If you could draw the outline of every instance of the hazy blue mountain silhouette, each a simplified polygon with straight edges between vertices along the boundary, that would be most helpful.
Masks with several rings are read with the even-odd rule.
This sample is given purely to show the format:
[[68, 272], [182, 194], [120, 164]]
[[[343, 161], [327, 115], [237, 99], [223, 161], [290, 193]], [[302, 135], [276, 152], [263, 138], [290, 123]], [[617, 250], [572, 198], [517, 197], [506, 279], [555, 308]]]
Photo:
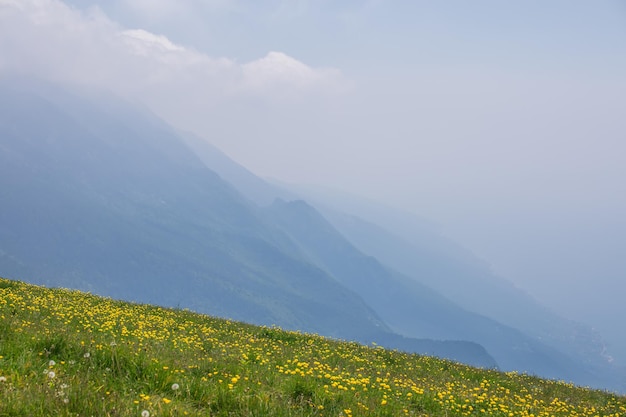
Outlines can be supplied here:
[[286, 237], [262, 221], [249, 203], [217, 175], [205, 167], [166, 127], [145, 123], [145, 117], [129, 108], [109, 113], [77, 98], [63, 98], [76, 101], [76, 114], [63, 110], [56, 104], [31, 94], [10, 93], [5, 90], [0, 101], [2, 120], [1, 187], [3, 206], [1, 213], [3, 261], [12, 263], [16, 269], [8, 272], [49, 282], [88, 289], [116, 297], [189, 307], [229, 317], [317, 330], [336, 326], [345, 318], [347, 328], [385, 327], [373, 312], [356, 296], [343, 288], [321, 270], [298, 258], [296, 250]]
[[[560, 317], [508, 282], [493, 274], [487, 265], [465, 249], [443, 237], [433, 223], [410, 214], [376, 202], [344, 193], [310, 186], [304, 187], [265, 181], [230, 159], [218, 149], [203, 139], [187, 134], [186, 141], [207, 165], [212, 167], [250, 199], [265, 207], [276, 199], [293, 200], [304, 198], [315, 205], [336, 230], [361, 252], [359, 257], [370, 256], [363, 264], [373, 263], [387, 270], [382, 275], [404, 275], [401, 280], [406, 285], [417, 287], [422, 299], [429, 300], [422, 307], [439, 306], [431, 311], [447, 311], [430, 323], [448, 322], [453, 325], [431, 328], [431, 336], [459, 338], [470, 333], [474, 339], [492, 340], [508, 367], [566, 379], [574, 375], [579, 383], [624, 390], [626, 378], [607, 361], [602, 341], [597, 334], [588, 327]], [[395, 327], [410, 334], [419, 328], [419, 319], [407, 328]], [[347, 263], [342, 260], [335, 263], [340, 268], [349, 268]], [[324, 267], [323, 262], [309, 251], [309, 255]], [[373, 269], [365, 268], [364, 276], [370, 276]], [[513, 355], [508, 356], [507, 349], [514, 349]], [[303, 220], [300, 226], [305, 227], [308, 223]], [[320, 238], [324, 245], [334, 247]], [[463, 326], [468, 321], [474, 325]], [[390, 272], [390, 267], [399, 272]], [[432, 299], [425, 294], [434, 294]]]
[[363, 254], [346, 239], [312, 207], [303, 201], [287, 202], [278, 199], [267, 211], [275, 223], [281, 225], [283, 229], [313, 261], [339, 280], [344, 286], [353, 290], [365, 300], [394, 331], [410, 337], [424, 337], [438, 339], [457, 339], [473, 341], [482, 345], [492, 354], [503, 370], [523, 370], [534, 373], [540, 373], [548, 377], [592, 381], [594, 376], [568, 356], [525, 335], [521, 332], [490, 319], [465, 310], [424, 285], [384, 266], [375, 258]]
[[[604, 344], [599, 334], [590, 327], [561, 317], [509, 282], [495, 275], [487, 264], [462, 247], [443, 237], [435, 226], [411, 214], [359, 197], [326, 189], [301, 187], [298, 191], [309, 195], [328, 221], [362, 252], [375, 257], [383, 263], [432, 288], [466, 310], [492, 318], [503, 324], [520, 330], [537, 341], [565, 353], [590, 369], [595, 374], [612, 381], [612, 386], [624, 387], [626, 383], [626, 373], [610, 364]], [[346, 214], [346, 209], [359, 215]]]
[[418, 340], [394, 334], [372, 308], [323, 269], [311, 263], [301, 249], [257, 207], [203, 163], [182, 141], [176, 132], [152, 114], [113, 97], [100, 94], [69, 92], [62, 88], [34, 82], [0, 82], [0, 247], [0, 274], [47, 285], [77, 288], [128, 300], [189, 308], [202, 312], [258, 324], [275, 325], [337, 337], [438, 355], [482, 366], [497, 365], [484, 348], [473, 342]]

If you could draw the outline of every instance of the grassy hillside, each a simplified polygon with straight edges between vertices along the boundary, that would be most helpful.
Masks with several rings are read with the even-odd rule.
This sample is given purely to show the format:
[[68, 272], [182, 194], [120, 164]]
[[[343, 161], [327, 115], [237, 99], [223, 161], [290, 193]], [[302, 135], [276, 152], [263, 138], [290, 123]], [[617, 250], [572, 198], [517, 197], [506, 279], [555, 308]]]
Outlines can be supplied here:
[[0, 416], [157, 416], [180, 415], [225, 416], [403, 416], [621, 416], [626, 415], [626, 398], [523, 375], [476, 369], [441, 360], [325, 339], [315, 335], [300, 334], [217, 319], [188, 312], [125, 303], [65, 289], [51, 289], [0, 279]]

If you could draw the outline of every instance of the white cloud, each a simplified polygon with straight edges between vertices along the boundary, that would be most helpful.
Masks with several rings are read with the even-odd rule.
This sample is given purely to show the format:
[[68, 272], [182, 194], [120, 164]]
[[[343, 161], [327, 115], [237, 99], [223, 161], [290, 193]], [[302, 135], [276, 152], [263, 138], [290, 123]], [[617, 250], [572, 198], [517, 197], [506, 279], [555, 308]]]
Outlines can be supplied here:
[[261, 91], [270, 89], [283, 88], [287, 86], [295, 87], [299, 89], [316, 88], [321, 88], [334, 89], [341, 88], [346, 86], [339, 71], [335, 69], [314, 69], [295, 59], [283, 53], [272, 51], [262, 58], [243, 65], [242, 64], [243, 80], [242, 88], [254, 91]]
[[[227, 58], [215, 58], [170, 41], [167, 37], [140, 29], [122, 28], [96, 8], [84, 12], [73, 8], [58, 0], [0, 0], [0, 68], [9, 71], [25, 73], [59, 81], [98, 85], [118, 92], [140, 94], [156, 87], [169, 91], [188, 89], [176, 93], [192, 96], [201, 92], [216, 101], [216, 95], [259, 94], [273, 98], [277, 96], [307, 94], [322, 91], [334, 91], [343, 80], [338, 70], [312, 68], [280, 52], [271, 52], [265, 57], [249, 63], [239, 64]], [[149, 6], [166, 8], [173, 3], [160, 1]], [[147, 2], [134, 2], [146, 6]]]
[[136, 29], [132, 30], [126, 30], [120, 33], [127, 41], [127, 42], [138, 54], [149, 56], [154, 54], [154, 52], [160, 53], [167, 52], [177, 52], [184, 51], [183, 47], [174, 44], [164, 36], [156, 35], [141, 29]]

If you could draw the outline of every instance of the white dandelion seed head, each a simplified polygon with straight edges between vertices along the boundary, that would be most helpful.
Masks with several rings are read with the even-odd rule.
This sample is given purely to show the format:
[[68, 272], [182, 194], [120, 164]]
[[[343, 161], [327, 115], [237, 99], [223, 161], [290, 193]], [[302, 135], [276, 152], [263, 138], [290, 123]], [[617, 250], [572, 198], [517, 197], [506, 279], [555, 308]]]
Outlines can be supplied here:
[[90, 356], [90, 352], [85, 352], [83, 356], [85, 358], [89, 358]]
[[48, 378], [52, 379], [55, 378], [56, 375], [54, 371], [51, 371], [47, 372], [47, 374]]
[[50, 360], [49, 362], [49, 366], [51, 367], [57, 364], [56, 363], [54, 360]]
[[150, 412], [147, 410], [143, 410], [141, 413], [141, 417], [150, 417]]
[[8, 379], [4, 376], [0, 376], [0, 382], [6, 382], [7, 380]]
[[172, 383], [171, 389], [174, 390], [178, 390], [180, 388], [179, 384], [175, 383], [173, 385]]
[[63, 402], [66, 404], [70, 403], [69, 402], [69, 397], [68, 399], [67, 397], [63, 399]]

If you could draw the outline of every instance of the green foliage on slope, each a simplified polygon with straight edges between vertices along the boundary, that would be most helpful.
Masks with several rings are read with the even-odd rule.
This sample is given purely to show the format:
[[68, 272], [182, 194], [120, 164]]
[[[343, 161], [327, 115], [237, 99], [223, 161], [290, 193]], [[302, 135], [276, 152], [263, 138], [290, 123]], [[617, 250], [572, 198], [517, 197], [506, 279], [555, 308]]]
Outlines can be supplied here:
[[122, 302], [64, 289], [51, 289], [0, 279], [0, 416], [18, 415], [41, 416], [167, 416], [171, 415], [238, 416], [399, 416], [403, 415], [458, 416], [618, 416], [626, 414], [626, 398], [523, 375], [483, 370], [428, 357], [326, 339], [316, 335], [302, 334], [218, 319], [190, 312]]

